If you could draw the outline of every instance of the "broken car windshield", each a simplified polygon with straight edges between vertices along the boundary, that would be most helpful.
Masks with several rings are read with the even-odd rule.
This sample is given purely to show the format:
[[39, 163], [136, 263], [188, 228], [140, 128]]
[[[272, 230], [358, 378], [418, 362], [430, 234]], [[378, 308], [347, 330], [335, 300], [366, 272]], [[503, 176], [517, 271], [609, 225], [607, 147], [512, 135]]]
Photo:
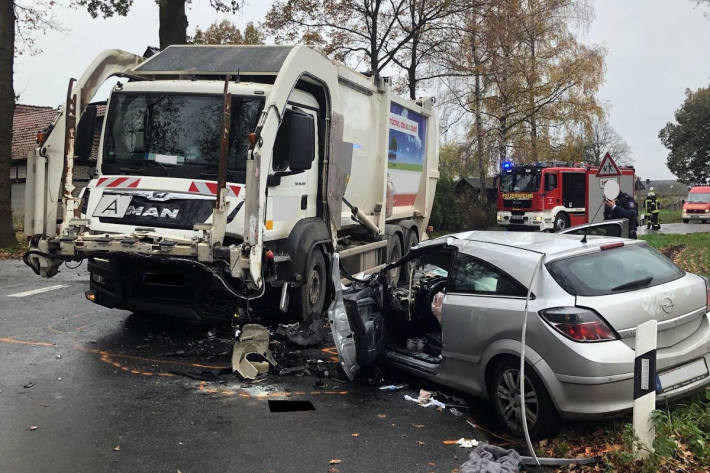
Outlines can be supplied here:
[[[114, 93], [111, 98], [105, 131], [102, 170], [104, 174], [123, 174], [121, 168], [138, 168], [143, 175], [197, 178], [207, 170], [216, 172], [219, 161], [223, 99], [222, 95], [204, 95], [141, 93]], [[231, 181], [243, 182], [248, 148], [247, 134], [254, 131], [263, 103], [262, 98], [234, 96], [232, 100], [231, 122], [229, 140], [229, 168]]]

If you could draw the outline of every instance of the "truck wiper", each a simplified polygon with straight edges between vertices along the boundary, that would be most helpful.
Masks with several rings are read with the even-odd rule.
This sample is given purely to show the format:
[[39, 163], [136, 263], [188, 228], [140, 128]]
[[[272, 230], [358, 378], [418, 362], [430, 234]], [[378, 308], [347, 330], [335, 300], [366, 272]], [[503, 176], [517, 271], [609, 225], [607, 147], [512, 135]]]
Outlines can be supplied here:
[[615, 291], [634, 288], [637, 287], [643, 287], [649, 284], [653, 279], [653, 277], [649, 276], [647, 277], [625, 283], [615, 287], [611, 288], [611, 291]]

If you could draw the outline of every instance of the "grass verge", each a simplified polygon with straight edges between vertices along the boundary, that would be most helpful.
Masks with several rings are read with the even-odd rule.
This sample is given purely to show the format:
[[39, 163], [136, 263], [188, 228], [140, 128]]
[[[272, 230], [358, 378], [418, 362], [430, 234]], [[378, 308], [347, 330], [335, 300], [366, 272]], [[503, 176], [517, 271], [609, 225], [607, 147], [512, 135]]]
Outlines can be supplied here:
[[13, 259], [20, 258], [27, 249], [27, 245], [25, 236], [23, 232], [17, 230], [16, 235], [17, 243], [9, 247], [0, 248], [0, 260], [5, 259]]

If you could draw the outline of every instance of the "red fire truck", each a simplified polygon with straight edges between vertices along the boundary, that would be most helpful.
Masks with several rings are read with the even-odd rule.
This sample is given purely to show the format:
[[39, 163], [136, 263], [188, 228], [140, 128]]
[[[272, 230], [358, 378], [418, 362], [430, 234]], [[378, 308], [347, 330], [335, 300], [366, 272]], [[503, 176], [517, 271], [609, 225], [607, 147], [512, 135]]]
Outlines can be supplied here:
[[516, 166], [509, 162], [504, 162], [498, 179], [497, 216], [497, 223], [502, 226], [514, 227], [533, 230], [551, 230], [556, 231], [572, 226], [603, 220], [603, 185], [609, 179], [618, 180], [622, 192], [634, 196], [635, 175], [633, 167], [612, 167], [618, 170], [619, 176], [597, 176], [598, 168], [584, 165], [561, 162], [542, 162]]

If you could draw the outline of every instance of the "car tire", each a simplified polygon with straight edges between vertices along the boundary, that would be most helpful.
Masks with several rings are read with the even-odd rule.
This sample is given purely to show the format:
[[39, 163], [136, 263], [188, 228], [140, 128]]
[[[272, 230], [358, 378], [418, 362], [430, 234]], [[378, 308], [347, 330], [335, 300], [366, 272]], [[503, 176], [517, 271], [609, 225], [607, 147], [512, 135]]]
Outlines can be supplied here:
[[689, 222], [689, 219], [683, 219], [683, 223], [686, 224], [690, 223]]
[[553, 231], [558, 232], [565, 229], [570, 227], [570, 223], [569, 216], [564, 212], [559, 212], [555, 217], [554, 222], [554, 226]]
[[300, 312], [300, 318], [305, 321], [313, 314], [319, 314], [323, 312], [327, 295], [327, 268], [323, 253], [320, 248], [316, 247], [311, 251], [304, 269], [304, 284], [296, 288], [294, 295], [294, 309]]
[[[411, 248], [419, 243], [419, 239], [417, 233], [412, 228], [406, 234], [405, 240], [405, 244], [404, 248], [407, 254]], [[405, 273], [401, 275], [401, 279], [406, 282], [409, 282], [409, 279], [414, 262], [410, 261], [411, 262], [407, 263], [404, 269]]]
[[[491, 372], [489, 384], [489, 394], [497, 417], [502, 426], [512, 434], [519, 437], [523, 436], [519, 403], [519, 384], [518, 375], [520, 367], [519, 359], [507, 358], [495, 364]], [[527, 413], [528, 430], [531, 438], [537, 439], [554, 434], [560, 427], [560, 418], [544, 385], [531, 366], [526, 365], [525, 373], [526, 383], [526, 399], [529, 399], [529, 409]]]
[[[398, 234], [387, 235], [388, 240], [387, 251], [387, 264], [393, 263], [401, 259], [403, 255], [401, 239]], [[390, 285], [396, 285], [399, 281], [401, 273], [401, 266], [389, 271], [387, 276]]]

